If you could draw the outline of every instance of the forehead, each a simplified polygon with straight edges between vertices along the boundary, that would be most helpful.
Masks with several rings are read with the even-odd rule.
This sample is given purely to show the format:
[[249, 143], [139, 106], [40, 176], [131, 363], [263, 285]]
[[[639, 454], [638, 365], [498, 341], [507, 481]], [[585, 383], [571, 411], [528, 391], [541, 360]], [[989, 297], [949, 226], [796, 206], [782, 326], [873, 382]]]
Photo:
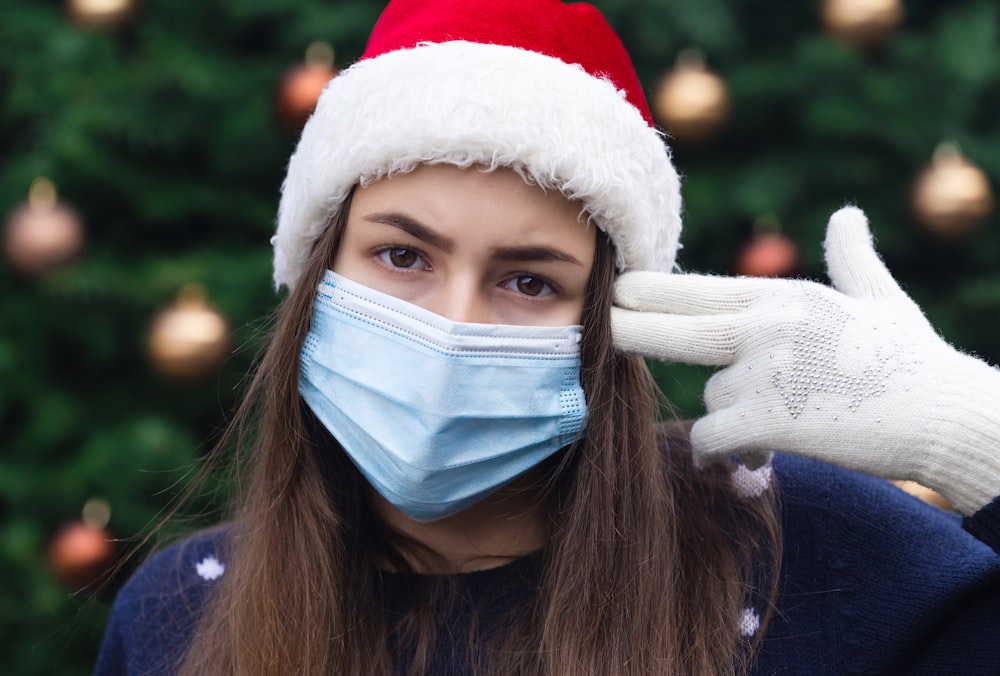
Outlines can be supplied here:
[[399, 211], [429, 226], [454, 230], [454, 234], [495, 238], [527, 237], [555, 244], [561, 241], [567, 246], [594, 241], [596, 230], [579, 202], [568, 199], [556, 190], [548, 190], [527, 181], [517, 172], [508, 168], [498, 168], [487, 171], [477, 167], [465, 168], [442, 164], [420, 166], [412, 171], [377, 180], [356, 190], [349, 220], [355, 220], [380, 211]]
[[[417, 165], [413, 169], [362, 182], [357, 190], [364, 192], [372, 188], [381, 195], [397, 192], [428, 190], [443, 191], [446, 195], [454, 191], [472, 190], [478, 193], [491, 192], [499, 198], [514, 197], [532, 200], [556, 201], [577, 203], [566, 198], [557, 190], [541, 187], [526, 174], [509, 167], [489, 167], [477, 165], [466, 167], [443, 163]], [[582, 212], [582, 204], [577, 208]]]

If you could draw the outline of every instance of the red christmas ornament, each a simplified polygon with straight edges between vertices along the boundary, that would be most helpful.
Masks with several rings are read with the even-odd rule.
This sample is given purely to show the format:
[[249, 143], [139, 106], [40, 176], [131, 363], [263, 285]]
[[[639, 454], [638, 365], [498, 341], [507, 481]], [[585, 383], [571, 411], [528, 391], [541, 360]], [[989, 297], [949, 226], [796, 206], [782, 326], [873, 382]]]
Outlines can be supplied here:
[[67, 524], [58, 531], [51, 541], [48, 548], [48, 560], [51, 568], [57, 579], [66, 586], [76, 589], [86, 586], [97, 579], [107, 569], [114, 557], [116, 546], [109, 533], [104, 529], [80, 521]]
[[11, 266], [23, 273], [34, 276], [41, 275], [76, 258], [84, 246], [84, 237], [81, 222], [75, 212], [67, 206], [58, 202], [54, 184], [48, 178], [40, 177], [32, 181], [27, 202], [15, 209], [8, 218], [4, 233], [4, 249]]
[[782, 277], [791, 275], [796, 269], [798, 261], [798, 248], [790, 239], [781, 234], [772, 232], [757, 235], [740, 251], [735, 264], [735, 271], [740, 275], [764, 277]]
[[333, 66], [334, 52], [327, 43], [314, 43], [307, 49], [305, 62], [295, 66], [286, 71], [279, 85], [277, 97], [277, 107], [279, 116], [284, 124], [293, 131], [300, 131], [312, 113], [325, 86], [339, 71]]

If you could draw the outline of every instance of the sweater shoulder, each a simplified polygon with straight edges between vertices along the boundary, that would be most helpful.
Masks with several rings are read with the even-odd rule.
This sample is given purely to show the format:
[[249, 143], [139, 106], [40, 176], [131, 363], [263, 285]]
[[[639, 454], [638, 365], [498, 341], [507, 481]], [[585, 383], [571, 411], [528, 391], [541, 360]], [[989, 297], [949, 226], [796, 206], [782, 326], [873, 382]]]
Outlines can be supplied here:
[[120, 593], [126, 597], [156, 595], [160, 593], [188, 593], [194, 589], [209, 586], [222, 577], [225, 571], [226, 549], [229, 531], [223, 527], [217, 527], [185, 538], [153, 554], [142, 564], [125, 585]]
[[141, 565], [116, 595], [94, 674], [172, 674], [186, 651], [206, 603], [225, 572], [226, 560], [227, 529], [217, 528], [184, 539], [153, 555]]
[[786, 535], [799, 539], [809, 532], [817, 533], [816, 524], [823, 523], [823, 540], [829, 544], [833, 539], [845, 545], [844, 554], [855, 553], [858, 547], [873, 554], [887, 549], [905, 556], [915, 565], [924, 562], [933, 565], [944, 560], [959, 564], [991, 568], [1000, 563], [1000, 558], [987, 545], [963, 529], [960, 515], [936, 507], [914, 497], [885, 480], [818, 461], [794, 456], [780, 454], [775, 457], [774, 466]]
[[778, 454], [774, 464], [784, 537], [781, 599], [761, 656], [787, 665], [789, 658], [780, 645], [794, 645], [798, 654], [824, 655], [836, 673], [930, 673], [939, 668], [949, 673], [978, 673], [983, 664], [1000, 664], [1000, 559], [990, 547], [964, 530], [959, 516], [923, 502], [883, 480], [813, 460]]

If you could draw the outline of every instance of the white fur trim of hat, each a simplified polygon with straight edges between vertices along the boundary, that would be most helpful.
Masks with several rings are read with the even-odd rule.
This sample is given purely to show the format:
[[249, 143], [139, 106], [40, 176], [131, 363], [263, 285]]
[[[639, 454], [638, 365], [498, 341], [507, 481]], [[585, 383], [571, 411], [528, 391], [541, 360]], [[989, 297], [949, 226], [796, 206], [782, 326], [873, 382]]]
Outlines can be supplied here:
[[329, 82], [291, 158], [283, 187], [274, 246], [274, 285], [294, 287], [312, 246], [337, 214], [353, 187], [412, 170], [420, 164], [443, 164], [490, 169], [509, 166], [526, 180], [579, 202], [596, 225], [608, 235], [616, 248], [618, 270], [671, 271], [679, 245], [681, 201], [679, 179], [662, 136], [612, 83], [554, 57], [517, 47], [464, 41], [449, 41], [400, 49], [359, 61]]

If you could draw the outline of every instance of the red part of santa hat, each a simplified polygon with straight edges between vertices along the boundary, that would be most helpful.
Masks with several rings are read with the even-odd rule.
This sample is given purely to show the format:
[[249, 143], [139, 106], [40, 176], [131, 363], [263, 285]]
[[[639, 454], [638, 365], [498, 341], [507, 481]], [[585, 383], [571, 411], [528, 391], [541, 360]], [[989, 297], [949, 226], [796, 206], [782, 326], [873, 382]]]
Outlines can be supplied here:
[[376, 24], [362, 59], [329, 82], [292, 156], [283, 188], [275, 238], [274, 280], [277, 286], [294, 286], [312, 246], [338, 212], [353, 188], [433, 162], [489, 169], [509, 166], [526, 180], [579, 201], [591, 220], [608, 235], [616, 247], [619, 269], [670, 271], [674, 264], [680, 229], [679, 180], [661, 136], [653, 127], [646, 102], [626, 50], [598, 10], [588, 4], [550, 0], [392, 0]]
[[568, 64], [578, 64], [593, 77], [609, 79], [643, 115], [648, 124], [653, 125], [652, 117], [629, 55], [617, 35], [595, 7], [585, 3], [566, 4], [560, 0], [499, 0], [471, 2], [467, 0], [411, 0], [390, 2], [374, 27], [362, 58], [370, 58], [392, 51], [416, 47], [421, 43], [439, 43], [460, 40], [476, 43], [502, 45], [528, 50], [556, 58]]

